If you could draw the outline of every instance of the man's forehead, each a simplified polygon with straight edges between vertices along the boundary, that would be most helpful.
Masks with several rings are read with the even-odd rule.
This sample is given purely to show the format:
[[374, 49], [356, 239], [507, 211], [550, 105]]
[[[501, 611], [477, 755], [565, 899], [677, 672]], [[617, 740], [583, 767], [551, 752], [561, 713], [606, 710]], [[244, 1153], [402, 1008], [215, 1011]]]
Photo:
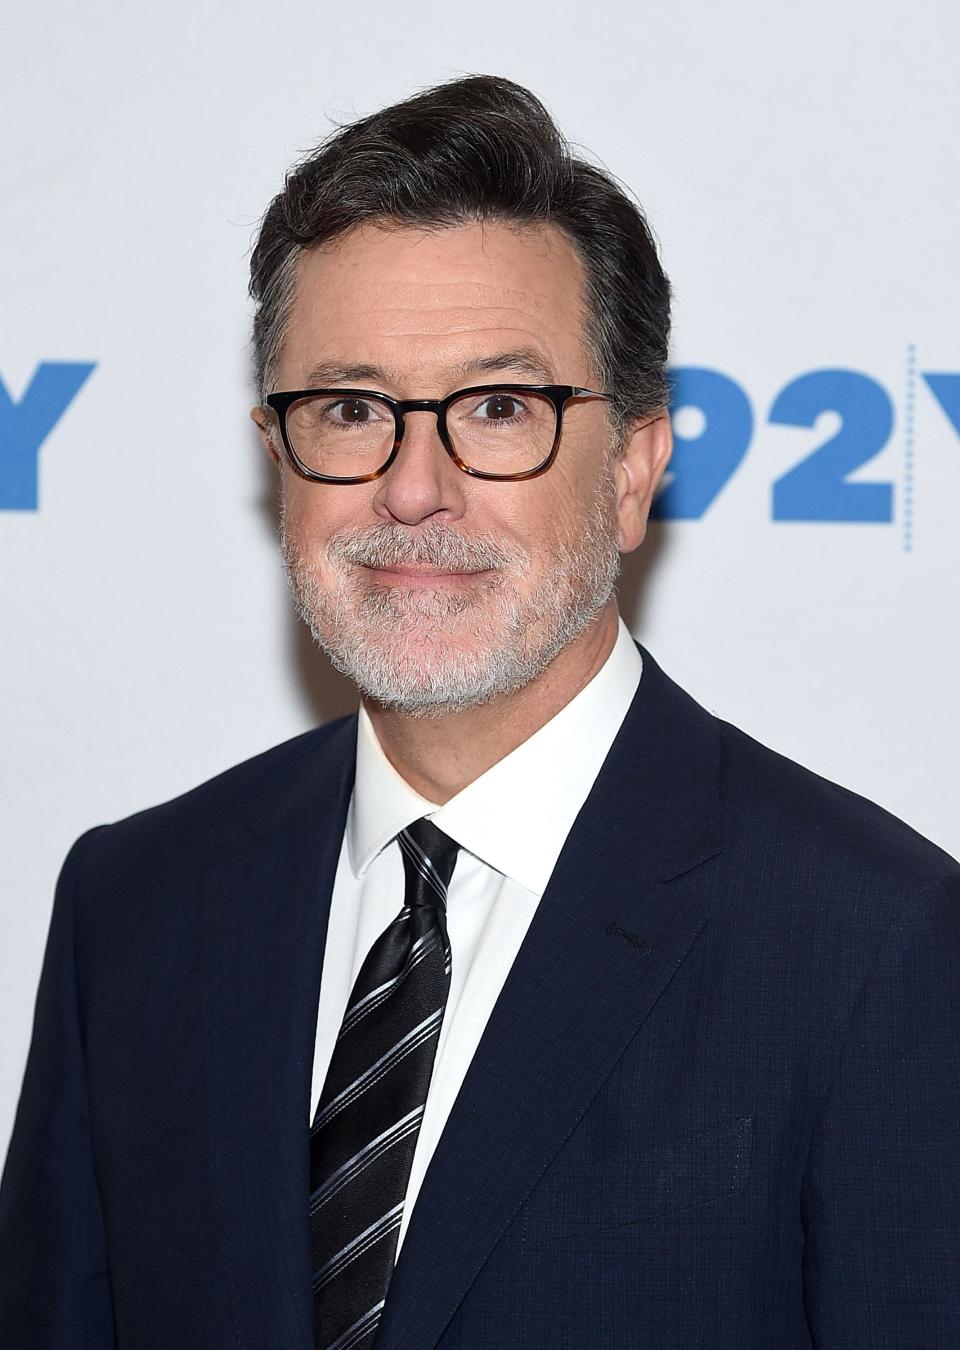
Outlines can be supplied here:
[[334, 243], [304, 250], [297, 263], [294, 299], [348, 312], [367, 302], [389, 308], [441, 309], [474, 308], [539, 311], [551, 307], [579, 307], [583, 293], [583, 269], [573, 244], [554, 226], [517, 228], [496, 222], [474, 223], [434, 230], [373, 226], [358, 227]]
[[553, 226], [518, 229], [495, 222], [431, 230], [364, 226], [335, 243], [304, 252], [299, 261], [287, 346], [303, 374], [322, 376], [311, 384], [360, 379], [365, 371], [382, 378], [397, 375], [421, 358], [452, 378], [515, 371], [518, 378], [549, 382], [557, 377], [556, 365], [570, 362], [571, 348], [581, 351], [584, 319], [582, 268], [572, 244]]

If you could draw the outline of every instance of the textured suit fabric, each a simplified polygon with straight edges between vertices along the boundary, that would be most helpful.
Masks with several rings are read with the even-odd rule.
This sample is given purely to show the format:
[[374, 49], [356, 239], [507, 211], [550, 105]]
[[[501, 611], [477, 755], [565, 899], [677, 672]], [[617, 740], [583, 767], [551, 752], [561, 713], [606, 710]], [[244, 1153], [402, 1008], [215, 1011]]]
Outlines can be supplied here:
[[[885, 812], [779, 757], [701, 710], [645, 656], [640, 691], [561, 856], [469, 1070], [421, 1189], [385, 1305], [378, 1350], [581, 1347], [941, 1348], [960, 1345], [960, 868]], [[85, 836], [69, 855], [58, 891], [25, 1084], [0, 1196], [0, 1344], [22, 1350], [298, 1350], [311, 1346], [307, 1128], [312, 1046], [327, 908], [352, 780], [354, 722], [349, 719], [292, 741], [166, 805]]]

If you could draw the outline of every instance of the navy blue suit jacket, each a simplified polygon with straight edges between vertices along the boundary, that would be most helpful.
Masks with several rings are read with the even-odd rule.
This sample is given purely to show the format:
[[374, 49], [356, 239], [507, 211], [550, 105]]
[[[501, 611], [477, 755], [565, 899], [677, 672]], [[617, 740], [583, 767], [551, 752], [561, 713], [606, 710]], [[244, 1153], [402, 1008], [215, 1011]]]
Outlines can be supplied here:
[[[700, 709], [646, 657], [640, 691], [569, 838], [463, 1084], [419, 1195], [388, 1297], [377, 1350], [664, 1347], [871, 1350], [960, 1346], [960, 875], [955, 862], [877, 808], [782, 759]], [[61, 876], [37, 1008], [33, 1043], [0, 1199], [0, 1346], [13, 1350], [310, 1350], [307, 1118], [324, 927], [353, 775], [353, 719], [300, 736], [173, 802], [83, 837]]]

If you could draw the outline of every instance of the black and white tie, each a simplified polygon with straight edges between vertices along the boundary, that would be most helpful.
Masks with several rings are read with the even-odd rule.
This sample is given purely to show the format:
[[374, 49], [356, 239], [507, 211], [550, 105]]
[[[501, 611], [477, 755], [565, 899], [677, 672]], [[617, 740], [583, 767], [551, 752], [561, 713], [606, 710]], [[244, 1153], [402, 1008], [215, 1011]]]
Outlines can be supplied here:
[[371, 947], [354, 984], [311, 1129], [311, 1209], [315, 1350], [369, 1350], [378, 1326], [393, 1268], [407, 1186], [434, 1062], [449, 986], [451, 959], [446, 924], [446, 897], [459, 846], [424, 818], [398, 835], [406, 879], [404, 908]]

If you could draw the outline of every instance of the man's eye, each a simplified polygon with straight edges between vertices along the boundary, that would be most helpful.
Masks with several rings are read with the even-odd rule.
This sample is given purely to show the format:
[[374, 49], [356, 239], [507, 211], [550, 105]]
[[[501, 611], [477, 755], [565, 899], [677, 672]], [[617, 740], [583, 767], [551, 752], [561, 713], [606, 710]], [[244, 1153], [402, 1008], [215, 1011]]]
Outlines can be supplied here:
[[503, 392], [488, 396], [481, 401], [476, 410], [477, 414], [488, 421], [506, 421], [523, 415], [526, 410], [525, 405], [515, 396]]
[[340, 423], [362, 425], [377, 420], [376, 411], [371, 403], [362, 399], [342, 399], [327, 406], [327, 416]]

